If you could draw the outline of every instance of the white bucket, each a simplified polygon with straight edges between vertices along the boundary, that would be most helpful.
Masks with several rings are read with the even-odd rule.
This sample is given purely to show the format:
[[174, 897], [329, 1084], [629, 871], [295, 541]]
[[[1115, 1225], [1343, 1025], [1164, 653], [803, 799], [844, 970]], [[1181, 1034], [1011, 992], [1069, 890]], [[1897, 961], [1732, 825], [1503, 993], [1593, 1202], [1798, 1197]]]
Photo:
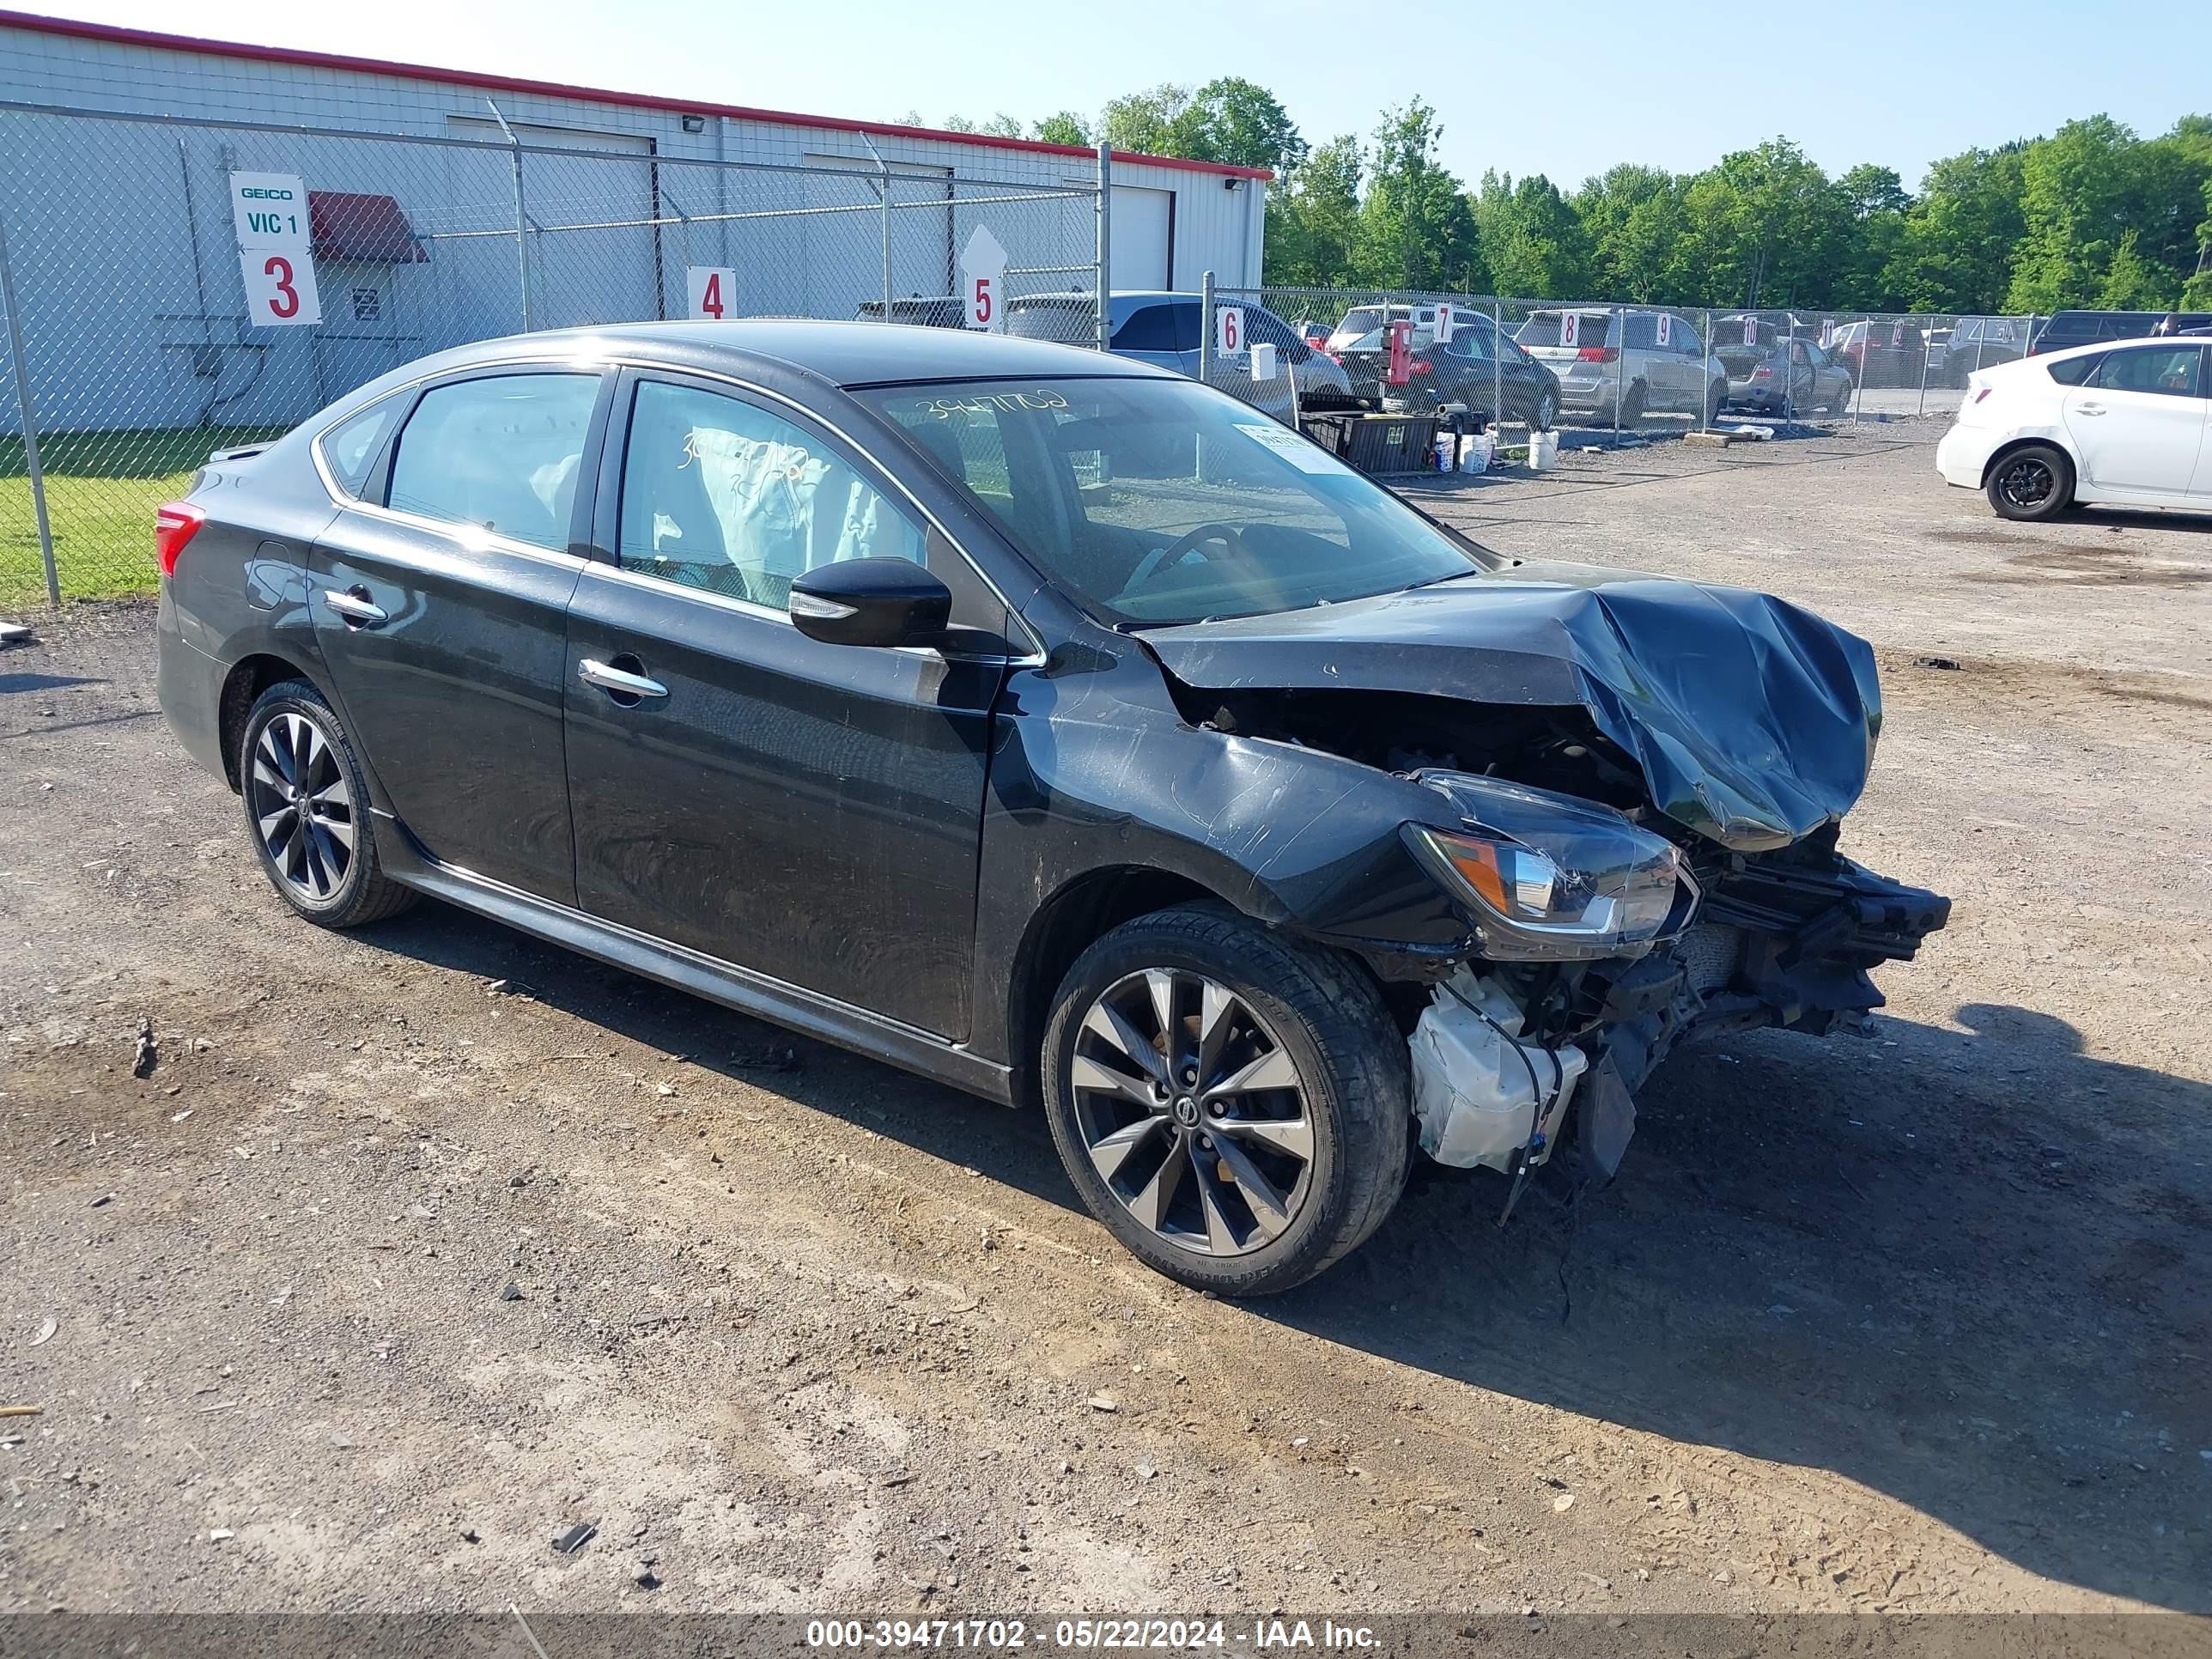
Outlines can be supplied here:
[[1462, 437], [1457, 465], [1462, 474], [1482, 474], [1489, 470], [1495, 459], [1495, 440], [1491, 434], [1486, 432]]
[[1558, 462], [1559, 441], [1557, 433], [1553, 431], [1531, 432], [1528, 453], [1528, 466], [1533, 472], [1543, 472], [1554, 469]]

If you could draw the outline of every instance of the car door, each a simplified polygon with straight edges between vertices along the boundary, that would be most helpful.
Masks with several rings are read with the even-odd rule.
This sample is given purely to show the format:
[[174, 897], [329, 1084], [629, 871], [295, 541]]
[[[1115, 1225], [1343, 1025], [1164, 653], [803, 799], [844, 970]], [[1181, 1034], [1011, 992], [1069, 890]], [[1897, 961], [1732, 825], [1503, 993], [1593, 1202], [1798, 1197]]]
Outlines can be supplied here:
[[577, 515], [576, 485], [598, 443], [612, 378], [600, 372], [533, 366], [479, 370], [437, 381], [420, 391], [358, 500], [349, 501], [309, 554], [310, 603], [318, 641], [352, 732], [399, 819], [435, 859], [560, 902], [574, 900], [574, 869], [562, 736], [566, 608], [585, 561], [586, 523]]
[[2067, 389], [2063, 402], [2064, 424], [2081, 456], [2084, 480], [2092, 489], [2148, 495], [2181, 495], [2189, 489], [2199, 469], [2205, 437], [2207, 404], [2203, 346], [2192, 343], [2129, 347], [2111, 351], [2082, 385]]
[[[806, 415], [766, 395], [657, 373], [625, 373], [602, 466], [593, 538], [604, 556], [584, 570], [568, 612], [567, 735], [580, 908], [592, 915], [945, 1037], [965, 1036], [990, 707], [1006, 673], [1007, 615], [979, 576], [870, 462]], [[839, 646], [808, 639], [788, 619], [791, 579], [835, 558], [906, 556], [927, 562], [955, 591], [953, 618], [982, 643], [968, 653]]]

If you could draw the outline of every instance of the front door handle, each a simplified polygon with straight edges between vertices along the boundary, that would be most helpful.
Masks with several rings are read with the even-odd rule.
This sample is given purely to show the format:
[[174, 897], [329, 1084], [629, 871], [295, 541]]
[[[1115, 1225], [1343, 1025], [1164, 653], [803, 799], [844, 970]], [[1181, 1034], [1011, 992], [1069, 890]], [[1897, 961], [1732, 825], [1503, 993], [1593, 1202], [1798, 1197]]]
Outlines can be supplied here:
[[387, 611], [371, 601], [362, 591], [343, 592], [326, 588], [321, 595], [325, 607], [341, 617], [351, 627], [373, 626], [388, 620]]
[[665, 697], [668, 694], [666, 687], [641, 673], [629, 672], [595, 659], [585, 659], [578, 663], [579, 678], [582, 682], [606, 691], [617, 698], [627, 696], [635, 699]]

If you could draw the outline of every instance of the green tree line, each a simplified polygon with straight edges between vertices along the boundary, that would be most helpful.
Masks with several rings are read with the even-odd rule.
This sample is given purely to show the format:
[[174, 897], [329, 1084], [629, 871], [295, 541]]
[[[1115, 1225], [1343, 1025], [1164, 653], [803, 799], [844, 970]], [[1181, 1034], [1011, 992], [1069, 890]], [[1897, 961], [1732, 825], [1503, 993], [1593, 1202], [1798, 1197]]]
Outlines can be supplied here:
[[1310, 145], [1271, 92], [1237, 76], [1193, 88], [1169, 83], [1110, 100], [1095, 120], [1069, 110], [1028, 124], [1004, 113], [981, 124], [951, 117], [951, 129], [1086, 145], [1101, 138], [1133, 151], [1270, 168], [1263, 274], [1270, 285], [1400, 288], [1545, 298], [1604, 297], [1665, 305], [1966, 313], [2050, 312], [2064, 307], [2212, 308], [2212, 117], [2194, 114], [2148, 139], [2102, 113], [2070, 122], [2050, 135], [1945, 157], [1933, 164], [1914, 194], [1893, 169], [1863, 163], [1832, 178], [1784, 137], [1730, 154], [1694, 174], [1626, 161], [1566, 191], [1545, 176], [1486, 173], [1472, 188], [1442, 164], [1437, 112], [1419, 98], [1384, 112], [1375, 131]]

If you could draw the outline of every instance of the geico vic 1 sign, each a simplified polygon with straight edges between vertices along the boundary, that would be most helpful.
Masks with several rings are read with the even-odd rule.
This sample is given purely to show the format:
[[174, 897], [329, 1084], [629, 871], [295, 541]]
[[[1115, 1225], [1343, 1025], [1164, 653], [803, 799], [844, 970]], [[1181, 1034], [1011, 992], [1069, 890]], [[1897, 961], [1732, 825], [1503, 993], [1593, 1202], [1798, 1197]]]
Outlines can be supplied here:
[[256, 326], [313, 325], [322, 320], [312, 255], [312, 228], [307, 192], [297, 175], [235, 172], [229, 174], [231, 200], [249, 321]]

